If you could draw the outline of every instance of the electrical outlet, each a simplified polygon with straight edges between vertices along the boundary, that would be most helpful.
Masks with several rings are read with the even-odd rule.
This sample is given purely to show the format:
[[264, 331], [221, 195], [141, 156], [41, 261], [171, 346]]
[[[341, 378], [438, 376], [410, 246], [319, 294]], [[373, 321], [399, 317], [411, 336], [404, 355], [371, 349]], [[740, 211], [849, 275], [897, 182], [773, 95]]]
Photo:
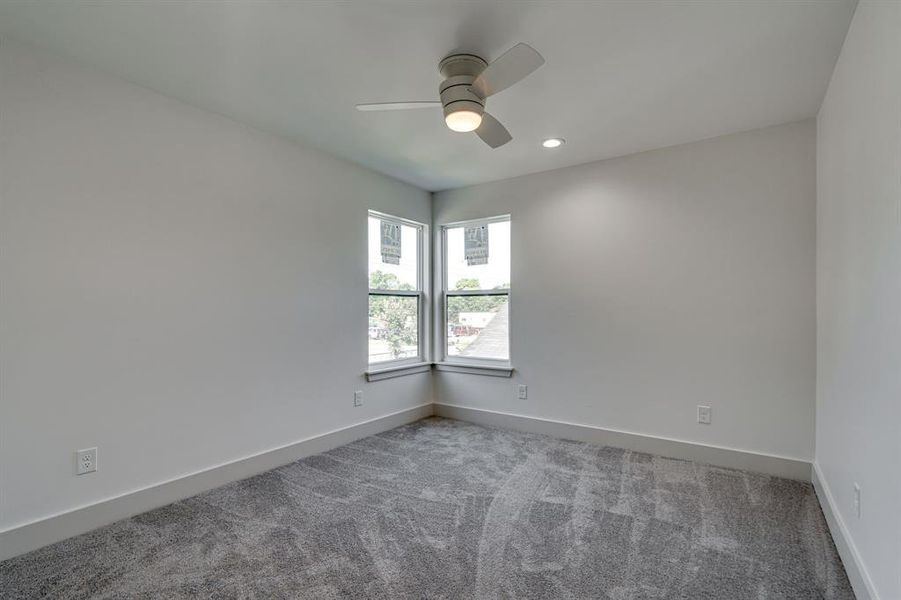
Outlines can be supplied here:
[[518, 397], [520, 400], [524, 400], [528, 398], [528, 390], [527, 385], [520, 384], [519, 386], [518, 384]]
[[354, 392], [354, 398], [353, 403], [354, 407], [359, 407], [363, 405], [363, 392], [358, 390]]
[[81, 475], [97, 471], [97, 447], [76, 451], [76, 474]]
[[853, 495], [854, 513], [859, 520], [861, 517], [861, 489], [858, 483], [855, 482], [853, 485]]
[[697, 422], [701, 424], [711, 424], [711, 406], [697, 405]]

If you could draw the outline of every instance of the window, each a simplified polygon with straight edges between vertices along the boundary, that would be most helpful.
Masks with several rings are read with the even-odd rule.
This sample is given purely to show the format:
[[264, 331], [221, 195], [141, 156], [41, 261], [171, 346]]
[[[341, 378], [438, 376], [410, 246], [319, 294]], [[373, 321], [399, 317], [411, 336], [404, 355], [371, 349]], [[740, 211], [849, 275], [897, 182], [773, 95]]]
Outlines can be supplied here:
[[425, 279], [424, 268], [424, 225], [370, 211], [368, 218], [368, 266], [369, 288], [368, 347], [370, 365], [389, 366], [393, 363], [400, 364], [419, 362], [423, 360], [424, 306], [423, 283]]
[[444, 263], [443, 277], [444, 305], [444, 358], [445, 362], [509, 364], [510, 227], [510, 216], [499, 217], [444, 226], [442, 239]]

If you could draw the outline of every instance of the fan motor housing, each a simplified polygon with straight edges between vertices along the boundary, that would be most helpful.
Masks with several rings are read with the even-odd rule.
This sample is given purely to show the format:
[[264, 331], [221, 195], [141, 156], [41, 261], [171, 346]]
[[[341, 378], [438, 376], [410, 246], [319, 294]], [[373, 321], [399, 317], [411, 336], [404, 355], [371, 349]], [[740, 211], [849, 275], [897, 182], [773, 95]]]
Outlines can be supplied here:
[[479, 56], [468, 54], [454, 54], [443, 59], [439, 64], [439, 71], [445, 78], [439, 86], [439, 92], [445, 116], [451, 113], [464, 110], [480, 114], [484, 112], [485, 99], [475, 92], [472, 86], [473, 81], [487, 67], [487, 62]]
[[484, 111], [484, 100], [471, 88], [474, 77], [464, 75], [451, 77], [442, 82], [439, 88], [440, 97], [444, 111], [445, 117], [450, 113], [465, 110], [474, 112], [481, 115]]
[[487, 61], [478, 56], [473, 54], [460, 53], [450, 55], [441, 60], [439, 64], [439, 71], [444, 78], [446, 78], [463, 75], [471, 75], [473, 78], [479, 75], [488, 65]]

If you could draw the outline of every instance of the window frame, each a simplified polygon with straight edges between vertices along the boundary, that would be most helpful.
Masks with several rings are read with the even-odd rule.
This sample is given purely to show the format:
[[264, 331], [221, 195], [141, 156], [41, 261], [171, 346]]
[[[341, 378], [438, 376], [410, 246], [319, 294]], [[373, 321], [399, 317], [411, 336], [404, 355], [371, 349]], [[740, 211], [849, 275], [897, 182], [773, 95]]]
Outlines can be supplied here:
[[[508, 371], [512, 366], [512, 340], [513, 334], [512, 319], [512, 221], [510, 214], [495, 216], [441, 224], [440, 257], [440, 300], [441, 316], [436, 320], [440, 323], [436, 337], [441, 346], [437, 354], [441, 359], [441, 365], [468, 367], [484, 367], [501, 371]], [[511, 275], [510, 287], [505, 289], [471, 290], [450, 290], [448, 283], [448, 267], [447, 234], [448, 230], [476, 224], [488, 224], [508, 221], [511, 225]], [[450, 297], [473, 296], [500, 296], [507, 296], [508, 324], [507, 336], [508, 344], [508, 358], [504, 359], [452, 356], [448, 354], [448, 301]]]
[[[427, 292], [429, 281], [429, 264], [427, 246], [428, 234], [428, 225], [423, 223], [373, 210], [367, 210], [367, 217], [367, 315], [367, 374], [405, 368], [428, 362], [429, 334], [429, 305]], [[416, 249], [417, 253], [417, 279], [416, 290], [386, 290], [369, 288], [369, 259], [368, 224], [369, 218], [372, 218], [414, 228], [417, 233]], [[417, 356], [400, 358], [376, 362], [369, 362], [368, 345], [368, 322], [369, 298], [373, 296], [417, 297]]]

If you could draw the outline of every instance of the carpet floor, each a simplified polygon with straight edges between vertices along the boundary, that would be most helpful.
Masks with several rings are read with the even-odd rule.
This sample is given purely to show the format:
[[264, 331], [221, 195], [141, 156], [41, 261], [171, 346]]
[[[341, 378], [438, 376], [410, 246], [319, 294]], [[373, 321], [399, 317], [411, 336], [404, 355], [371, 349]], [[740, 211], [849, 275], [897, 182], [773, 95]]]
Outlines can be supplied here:
[[398, 598], [703, 599], [729, 600], [854, 598], [810, 484], [623, 450], [435, 418], [431, 418], [340, 447], [0, 563], [0, 595], [4, 598]]

